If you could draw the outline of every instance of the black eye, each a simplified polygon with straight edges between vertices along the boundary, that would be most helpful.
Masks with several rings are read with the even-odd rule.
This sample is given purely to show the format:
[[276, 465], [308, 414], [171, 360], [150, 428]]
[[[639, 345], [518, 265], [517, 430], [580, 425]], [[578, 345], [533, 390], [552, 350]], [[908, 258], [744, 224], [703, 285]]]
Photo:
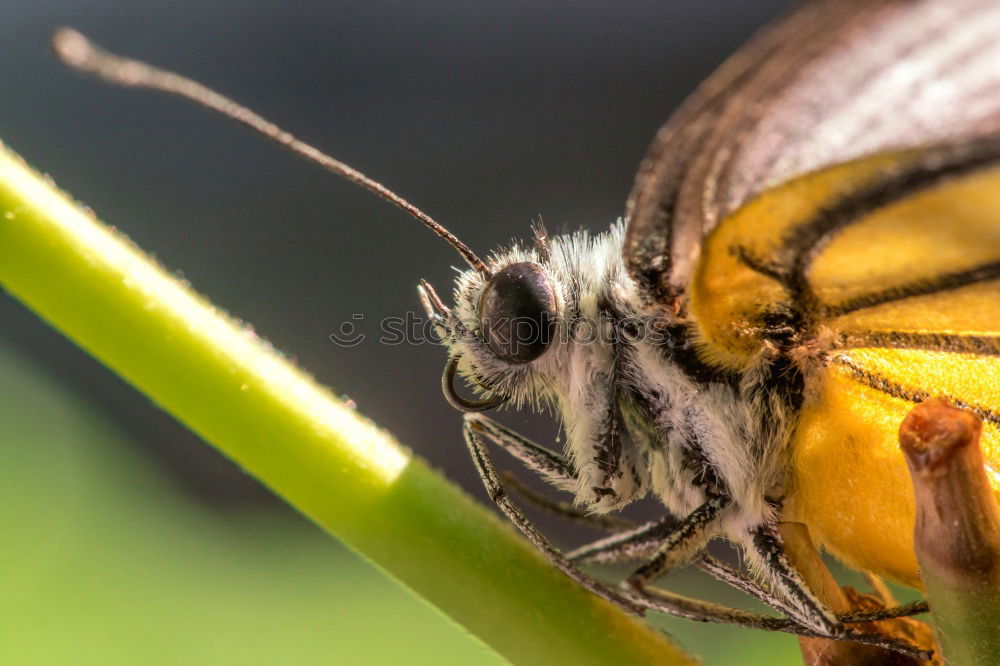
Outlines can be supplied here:
[[510, 362], [524, 363], [534, 360], [542, 355], [552, 340], [556, 323], [555, 296], [550, 282], [539, 266], [524, 262], [509, 265], [494, 275], [481, 296], [479, 311], [483, 333], [488, 346], [498, 356]]

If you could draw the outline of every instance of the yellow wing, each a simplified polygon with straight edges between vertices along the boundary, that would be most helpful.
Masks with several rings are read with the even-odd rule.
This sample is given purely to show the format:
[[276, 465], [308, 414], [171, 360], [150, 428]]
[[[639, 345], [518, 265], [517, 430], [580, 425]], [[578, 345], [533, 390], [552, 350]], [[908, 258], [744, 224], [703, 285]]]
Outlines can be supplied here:
[[705, 241], [689, 294], [704, 359], [738, 370], [752, 366], [779, 341], [800, 361], [806, 376], [805, 399], [792, 443], [787, 519], [808, 523], [815, 539], [847, 563], [913, 585], [920, 585], [912, 544], [914, 505], [912, 489], [896, 436], [901, 420], [915, 403], [939, 395], [976, 411], [984, 421], [983, 443], [988, 473], [1000, 493], [1000, 140], [991, 140], [882, 155], [833, 167], [795, 180], [764, 193], [727, 218]]

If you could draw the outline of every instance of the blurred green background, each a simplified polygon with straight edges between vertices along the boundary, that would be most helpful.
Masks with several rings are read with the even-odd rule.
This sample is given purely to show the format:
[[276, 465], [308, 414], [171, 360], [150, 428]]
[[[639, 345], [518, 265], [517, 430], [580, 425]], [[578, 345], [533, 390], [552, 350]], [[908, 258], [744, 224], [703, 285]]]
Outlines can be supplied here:
[[[552, 231], [605, 228], [622, 210], [637, 164], [656, 128], [695, 85], [788, 1], [734, 2], [460, 2], [326, 1], [124, 0], [6, 0], [0, 8], [0, 138], [224, 309], [245, 320], [320, 379], [353, 398], [364, 412], [479, 498], [486, 500], [459, 438], [459, 419], [437, 390], [444, 355], [434, 346], [377, 345], [379, 319], [417, 309], [414, 284], [424, 276], [446, 294], [456, 259], [449, 248], [389, 206], [201, 110], [155, 95], [106, 87], [63, 70], [48, 55], [47, 38], [57, 25], [74, 25], [107, 47], [180, 70], [219, 88], [397, 189], [444, 222], [480, 253], [525, 233], [540, 213]], [[498, 664], [484, 646], [271, 497], [269, 493], [6, 295], [0, 295], [0, 664], [47, 666], [69, 664]], [[657, 618], [684, 645], [713, 665], [799, 664], [794, 638]], [[732, 603], [745, 601], [693, 572], [670, 577], [676, 591]], [[507, 412], [501, 418], [544, 443], [557, 433], [551, 420]], [[345, 322], [356, 322], [369, 339], [355, 348], [337, 347], [328, 337]], [[564, 546], [589, 537], [542, 516], [541, 526]]]

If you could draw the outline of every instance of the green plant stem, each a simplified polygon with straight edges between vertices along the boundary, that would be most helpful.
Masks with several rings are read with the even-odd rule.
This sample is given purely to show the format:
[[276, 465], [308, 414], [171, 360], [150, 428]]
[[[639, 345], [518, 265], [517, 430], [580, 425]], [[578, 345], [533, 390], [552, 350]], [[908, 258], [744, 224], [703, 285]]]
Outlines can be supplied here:
[[986, 473], [980, 441], [982, 423], [976, 414], [951, 406], [945, 399], [933, 399], [915, 406], [901, 424], [899, 439], [911, 474], [916, 501], [915, 548], [944, 664], [951, 666], [989, 666], [997, 663], [1000, 652], [1000, 509]]
[[431, 602], [501, 654], [517, 664], [688, 664], [694, 661], [638, 619], [585, 592], [548, 564], [504, 522], [332, 395], [259, 338], [166, 273], [123, 236], [100, 223], [0, 144], [0, 284], [10, 293], [321, 526]]

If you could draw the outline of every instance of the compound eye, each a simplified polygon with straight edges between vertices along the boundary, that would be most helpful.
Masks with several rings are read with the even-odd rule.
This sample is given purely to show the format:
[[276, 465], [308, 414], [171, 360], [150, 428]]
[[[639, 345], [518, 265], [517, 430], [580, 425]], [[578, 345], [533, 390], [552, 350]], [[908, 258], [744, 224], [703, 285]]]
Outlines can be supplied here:
[[483, 334], [489, 347], [497, 356], [514, 363], [527, 363], [540, 357], [548, 347], [553, 337], [556, 323], [555, 296], [551, 283], [539, 266], [533, 263], [523, 262], [509, 265], [493, 276], [481, 296], [479, 312]]

